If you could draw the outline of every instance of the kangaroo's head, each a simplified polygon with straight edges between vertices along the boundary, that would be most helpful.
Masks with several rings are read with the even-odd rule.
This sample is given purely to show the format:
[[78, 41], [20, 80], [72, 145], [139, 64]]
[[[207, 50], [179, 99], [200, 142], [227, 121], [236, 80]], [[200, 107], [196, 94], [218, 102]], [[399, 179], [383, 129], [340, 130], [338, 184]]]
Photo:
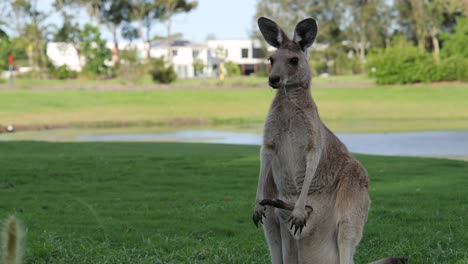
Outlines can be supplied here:
[[269, 78], [269, 85], [273, 88], [294, 88], [301, 87], [305, 89], [309, 87], [311, 76], [307, 49], [311, 46], [315, 39], [317, 32], [317, 25], [315, 20], [311, 18], [303, 20], [297, 24], [294, 31], [294, 35], [292, 41], [274, 21], [261, 16], [258, 20], [258, 26], [266, 42], [277, 49], [269, 58], [271, 65], [271, 72]]

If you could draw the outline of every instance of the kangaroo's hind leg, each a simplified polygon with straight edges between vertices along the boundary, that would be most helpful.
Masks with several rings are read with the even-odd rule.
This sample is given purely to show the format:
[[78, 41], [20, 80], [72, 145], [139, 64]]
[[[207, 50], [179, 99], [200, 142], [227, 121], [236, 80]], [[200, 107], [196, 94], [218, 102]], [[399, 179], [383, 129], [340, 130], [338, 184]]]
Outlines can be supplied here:
[[362, 237], [363, 229], [367, 218], [370, 201], [367, 188], [368, 186], [367, 174], [360, 164], [352, 163], [355, 165], [345, 171], [347, 175], [342, 175], [339, 181], [335, 207], [335, 211], [337, 218], [337, 241], [339, 253], [340, 264], [354, 264], [353, 257], [356, 248]]
[[298, 256], [297, 241], [291, 233], [289, 229], [289, 226], [287, 222], [283, 220], [282, 219], [280, 225], [281, 233], [282, 245], [283, 263], [288, 264], [297, 264], [298, 262]]
[[[280, 226], [278, 218], [275, 212], [275, 208], [271, 206], [266, 206], [265, 218], [263, 225], [264, 233], [269, 247], [271, 258], [271, 264], [282, 264], [282, 241], [281, 237]], [[277, 193], [276, 186], [273, 179], [272, 172], [270, 171], [267, 178], [264, 191], [264, 199], [276, 199]]]

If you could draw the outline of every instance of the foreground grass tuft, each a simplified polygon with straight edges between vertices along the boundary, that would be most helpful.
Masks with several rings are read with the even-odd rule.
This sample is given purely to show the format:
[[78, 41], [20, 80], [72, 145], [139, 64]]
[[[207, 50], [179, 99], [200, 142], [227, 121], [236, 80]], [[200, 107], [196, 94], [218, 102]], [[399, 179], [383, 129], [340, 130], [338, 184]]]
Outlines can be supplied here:
[[[252, 204], [255, 194], [259, 161], [257, 147], [221, 145], [150, 143], [58, 143], [8, 142], [0, 144], [0, 217], [4, 219], [11, 214], [16, 214], [27, 229], [25, 263], [269, 263], [268, 252], [261, 229], [256, 229], [251, 221]], [[399, 255], [410, 256], [413, 263], [468, 263], [468, 227], [466, 217], [468, 213], [468, 163], [462, 161], [357, 155], [371, 174], [372, 207], [363, 239], [357, 251], [356, 263], [366, 263], [382, 257]]]

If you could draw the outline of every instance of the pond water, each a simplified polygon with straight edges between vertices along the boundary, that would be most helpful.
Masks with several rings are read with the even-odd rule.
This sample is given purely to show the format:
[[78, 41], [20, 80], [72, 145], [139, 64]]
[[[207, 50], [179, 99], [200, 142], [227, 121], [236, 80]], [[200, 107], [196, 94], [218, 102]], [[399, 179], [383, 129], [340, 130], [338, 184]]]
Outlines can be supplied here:
[[[365, 154], [388, 155], [415, 156], [442, 156], [447, 157], [468, 156], [468, 131], [434, 131], [430, 132], [413, 132], [391, 133], [372, 133], [350, 134], [336, 134], [347, 146], [352, 152]], [[177, 142], [195, 142], [229, 144], [260, 145], [262, 141], [262, 136], [258, 134], [248, 133], [216, 131], [201, 131], [192, 130], [167, 133], [135, 134], [119, 134], [89, 135], [79, 136], [77, 140], [84, 141], [154, 141]]]

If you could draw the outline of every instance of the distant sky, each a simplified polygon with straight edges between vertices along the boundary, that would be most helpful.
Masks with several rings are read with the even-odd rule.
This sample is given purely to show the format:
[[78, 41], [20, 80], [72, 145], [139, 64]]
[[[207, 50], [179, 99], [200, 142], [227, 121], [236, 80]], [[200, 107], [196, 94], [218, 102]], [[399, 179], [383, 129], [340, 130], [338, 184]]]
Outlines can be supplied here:
[[[194, 10], [186, 14], [182, 14], [174, 16], [172, 29], [174, 33], [182, 33], [185, 39], [193, 41], [203, 41], [208, 34], [212, 34], [218, 39], [239, 39], [248, 38], [252, 28], [254, 19], [256, 0], [198, 0], [198, 7]], [[38, 0], [40, 8], [50, 10], [51, 3], [55, 0]], [[153, 33], [157, 35], [166, 35], [165, 28], [161, 25], [155, 27]], [[89, 21], [86, 14], [83, 12], [77, 17], [81, 25]], [[52, 16], [50, 22], [60, 24], [62, 19], [58, 16]], [[111, 36], [103, 25], [101, 26], [104, 37], [110, 40]]]
[[220, 39], [237, 39], [248, 38], [253, 25], [256, 2], [255, 0], [199, 0], [199, 5], [197, 9], [185, 15], [179, 15], [175, 20], [174, 31], [183, 33], [186, 38], [199, 41], [204, 40], [207, 35], [211, 33]]

